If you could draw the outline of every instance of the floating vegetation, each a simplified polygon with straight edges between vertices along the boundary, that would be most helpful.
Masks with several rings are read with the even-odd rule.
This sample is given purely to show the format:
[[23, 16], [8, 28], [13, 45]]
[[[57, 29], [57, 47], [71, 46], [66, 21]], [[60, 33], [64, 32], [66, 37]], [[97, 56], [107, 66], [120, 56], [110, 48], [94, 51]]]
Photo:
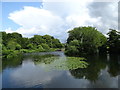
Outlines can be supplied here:
[[53, 69], [62, 70], [71, 70], [81, 68], [87, 68], [88, 64], [88, 63], [84, 61], [85, 59], [86, 58], [74, 57], [64, 57], [60, 58], [59, 60], [57, 60], [49, 65], [49, 69]]
[[34, 58], [34, 62], [36, 66], [37, 65], [44, 63], [46, 68], [48, 69], [46, 70], [72, 70], [80, 68], [87, 68], [88, 64], [89, 63], [85, 62], [86, 59], [85, 58], [77, 57], [61, 57], [53, 55], [44, 55], [42, 56], [38, 56]]
[[50, 57], [48, 58], [43, 58], [39, 60], [35, 60], [34, 62], [36, 65], [39, 64], [43, 63], [46, 64], [50, 64], [54, 61], [58, 59], [58, 57]]

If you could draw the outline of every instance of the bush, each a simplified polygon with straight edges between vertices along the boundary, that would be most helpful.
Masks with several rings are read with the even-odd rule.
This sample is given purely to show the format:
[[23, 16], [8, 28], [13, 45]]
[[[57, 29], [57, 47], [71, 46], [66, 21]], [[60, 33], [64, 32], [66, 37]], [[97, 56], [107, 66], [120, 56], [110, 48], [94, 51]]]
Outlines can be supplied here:
[[19, 44], [16, 45], [16, 50], [20, 50], [21, 49], [21, 45]]
[[38, 45], [38, 51], [45, 51], [45, 49], [40, 45]]
[[29, 49], [34, 49], [34, 48], [33, 44], [28, 44], [27, 47]]
[[41, 45], [43, 48], [44, 49], [47, 51], [49, 51], [50, 47], [46, 44], [41, 44]]
[[16, 43], [13, 41], [9, 41], [7, 47], [7, 48], [11, 50], [15, 50], [16, 48]]
[[17, 56], [21, 53], [17, 50], [13, 51], [15, 50], [3, 50], [2, 52], [2, 56], [6, 58], [12, 58]]
[[21, 49], [21, 45], [16, 42], [12, 41], [9, 41], [7, 47], [8, 49], [13, 50], [20, 50]]
[[2, 45], [2, 49], [0, 50], [7, 50], [6, 46], [4, 45]]
[[77, 48], [75, 47], [77, 46], [68, 46], [66, 51], [65, 52], [66, 55], [71, 56], [77, 56], [79, 52]]
[[78, 40], [74, 40], [69, 43], [71, 46], [79, 46], [79, 41]]
[[9, 50], [2, 50], [2, 56], [8, 55], [10, 53], [14, 51]]
[[17, 56], [21, 53], [18, 51], [13, 51], [7, 55], [7, 58], [12, 58]]
[[26, 49], [21, 49], [20, 52], [23, 53], [28, 53], [28, 50]]

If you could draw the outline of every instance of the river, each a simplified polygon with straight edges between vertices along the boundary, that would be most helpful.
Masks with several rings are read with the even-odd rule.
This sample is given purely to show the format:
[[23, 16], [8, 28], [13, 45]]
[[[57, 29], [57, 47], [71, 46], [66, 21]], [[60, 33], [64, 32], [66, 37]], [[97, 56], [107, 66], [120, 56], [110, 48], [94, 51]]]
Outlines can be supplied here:
[[[120, 71], [120, 56], [118, 55], [102, 55], [88, 56], [87, 60], [86, 60], [88, 64], [87, 68], [79, 68], [71, 70], [66, 70], [50, 69], [49, 67], [51, 63], [56, 61], [52, 60], [44, 62], [44, 58], [48, 58], [52, 56], [49, 55], [57, 55], [58, 58], [66, 58], [66, 57], [62, 51], [57, 51], [55, 52], [51, 52], [33, 53], [25, 54], [21, 57], [20, 55], [20, 57], [8, 60], [5, 60], [1, 63], [3, 64], [2, 73], [0, 73], [1, 76], [2, 74], [2, 88], [118, 88], [118, 82]], [[37, 61], [41, 58], [41, 59], [39, 62]], [[42, 56], [42, 59], [41, 57], [38, 56]]]

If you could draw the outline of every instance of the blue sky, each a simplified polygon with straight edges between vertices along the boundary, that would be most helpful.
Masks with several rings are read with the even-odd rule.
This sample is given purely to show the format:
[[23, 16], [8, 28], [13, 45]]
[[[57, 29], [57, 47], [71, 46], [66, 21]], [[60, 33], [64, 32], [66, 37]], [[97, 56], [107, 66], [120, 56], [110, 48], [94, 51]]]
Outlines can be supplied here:
[[45, 0], [42, 3], [38, 2], [2, 2], [2, 31], [6, 31], [8, 33], [17, 32], [23, 35], [23, 37], [31, 37], [34, 35], [45, 35], [47, 34], [59, 39], [63, 42], [65, 42], [68, 36], [68, 31], [71, 30], [76, 27], [83, 26], [91, 26], [95, 27], [101, 32], [105, 35], [109, 30], [110, 28], [115, 29], [117, 29], [118, 23], [118, 7], [117, 2], [94, 2], [94, 0], [80, 0], [76, 2], [74, 1], [76, 0], [68, 0], [72, 2], [48, 2]]
[[8, 18], [10, 13], [14, 12], [15, 11], [22, 10], [24, 6], [29, 6], [38, 7], [42, 6], [42, 3], [38, 2], [2, 2], [2, 29], [4, 30], [8, 28], [10, 28], [14, 30], [15, 30], [21, 26], [17, 24], [13, 21]]

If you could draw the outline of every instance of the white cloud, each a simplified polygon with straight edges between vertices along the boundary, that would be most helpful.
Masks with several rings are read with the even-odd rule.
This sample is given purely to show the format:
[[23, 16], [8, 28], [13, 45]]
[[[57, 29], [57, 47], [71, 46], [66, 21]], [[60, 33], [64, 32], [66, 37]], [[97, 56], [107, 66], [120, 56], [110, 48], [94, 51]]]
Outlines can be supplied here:
[[[38, 34], [43, 35], [48, 34], [54, 36], [54, 37], [59, 39], [63, 42], [66, 40], [67, 36], [67, 31], [75, 27], [82, 26], [93, 26], [99, 28], [97, 29], [105, 33], [105, 31], [103, 31], [103, 27], [104, 29], [108, 29], [108, 26], [109, 28], [111, 24], [116, 25], [116, 23], [114, 19], [114, 16], [115, 18], [117, 14], [116, 12], [118, 11], [114, 10], [118, 7], [113, 6], [116, 4], [111, 4], [108, 6], [110, 10], [112, 10], [111, 14], [112, 13], [115, 12], [115, 14], [110, 16], [113, 16], [113, 21], [112, 19], [109, 23], [107, 20], [106, 25], [104, 24], [103, 15], [109, 15], [102, 12], [102, 16], [94, 16], [94, 17], [91, 15], [90, 14], [91, 11], [88, 6], [92, 3], [93, 0], [85, 0], [78, 2], [74, 2], [71, 0], [71, 2], [46, 2], [46, 0], [44, 0], [43, 6], [42, 8], [38, 8], [34, 7], [26, 6], [21, 10], [19, 11], [11, 12], [9, 15], [9, 19], [13, 20], [13, 21], [21, 26], [21, 27], [16, 30], [16, 31], [24, 35], [22, 36], [30, 37], [34, 35], [34, 34]], [[12, 32], [14, 31], [9, 29], [5, 31], [8, 32]], [[100, 10], [100, 8], [97, 9]], [[108, 19], [109, 18], [105, 19], [108, 20]], [[110, 15], [110, 12], [109, 13]]]
[[[38, 27], [39, 25], [44, 27], [44, 25], [48, 25], [48, 27], [50, 27], [54, 24], [59, 24], [59, 22], [62, 22], [61, 18], [58, 16], [53, 15], [50, 11], [38, 8], [26, 6], [25, 8], [24, 6], [24, 9], [20, 11], [15, 11], [17, 12], [10, 13], [9, 19], [13, 20], [14, 22], [20, 25], [25, 28]], [[57, 19], [58, 22], [56, 22]]]
[[[24, 7], [24, 9], [20, 11], [16, 11], [12, 13], [10, 13], [9, 18], [10, 19], [14, 21], [16, 23], [22, 26], [15, 31], [18, 32], [22, 34], [24, 35], [22, 36], [26, 36], [29, 37], [35, 35], [33, 34], [38, 34], [43, 35], [47, 34], [55, 36], [56, 38], [60, 38], [57, 35], [61, 33], [61, 34], [65, 33], [63, 28], [62, 30], [61, 28], [65, 26], [65, 24], [64, 20], [60, 17], [56, 15], [55, 15], [49, 11], [47, 10], [33, 7], [29, 7], [28, 6]], [[7, 32], [11, 32], [13, 31], [9, 29], [7, 30], [5, 31]]]

